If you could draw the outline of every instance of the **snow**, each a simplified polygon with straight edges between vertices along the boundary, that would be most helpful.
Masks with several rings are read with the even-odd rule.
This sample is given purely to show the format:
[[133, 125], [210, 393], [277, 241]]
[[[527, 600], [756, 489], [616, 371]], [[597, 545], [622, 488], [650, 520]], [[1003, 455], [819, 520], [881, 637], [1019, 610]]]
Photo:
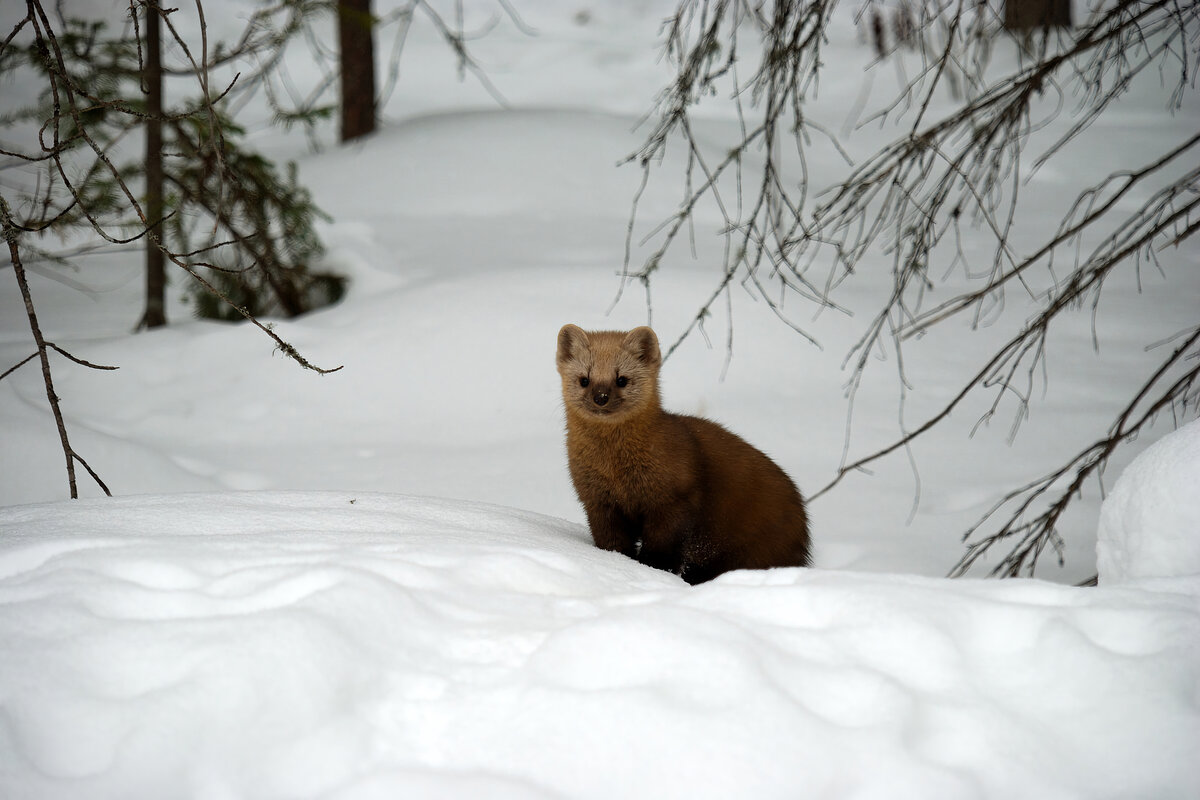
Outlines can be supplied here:
[[1200, 729], [1196, 677], [1200, 646], [1200, 579], [1161, 582], [1151, 591], [1120, 586], [1087, 591], [1030, 580], [998, 582], [796, 569], [732, 573], [694, 589], [677, 578], [593, 547], [579, 525], [527, 512], [459, 501], [376, 494], [265, 492], [153, 496], [5, 508], [0, 580], [1, 785], [7, 798], [130, 797], [754, 797], [1194, 797], [1200, 783], [1194, 748]]
[[1200, 575], [1200, 421], [1193, 421], [1144, 450], [1122, 473], [1102, 507], [1098, 534], [1097, 564], [1101, 580], [1117, 582], [1146, 578]]
[[[502, 109], [473, 81], [460, 82], [436, 34], [416, 23], [383, 129], [363, 143], [306, 154], [303, 139], [247, 120], [256, 142], [274, 158], [296, 158], [317, 203], [334, 218], [322, 228], [329, 266], [353, 279], [342, 304], [274, 328], [316, 364], [344, 369], [322, 378], [298, 369], [252, 328], [196, 321], [172, 284], [169, 329], [131, 335], [141, 292], [140, 257], [120, 252], [85, 257], [76, 272], [30, 263], [32, 288], [46, 336], [81, 358], [121, 367], [103, 374], [55, 359], [55, 380], [73, 445], [115, 490], [109, 501], [80, 473], [83, 500], [67, 503], [62, 457], [35, 364], [0, 380], [0, 798], [433, 798], [437, 797], [1190, 798], [1200, 796], [1200, 598], [1197, 423], [1177, 431], [1167, 414], [1109, 464], [1118, 479], [1101, 512], [1099, 487], [1089, 486], [1062, 522], [1066, 567], [1044, 562], [1037, 580], [941, 579], [961, 552], [960, 534], [1002, 495], [1078, 451], [1157, 367], [1163, 350], [1145, 348], [1196, 322], [1200, 256], [1190, 242], [1161, 256], [1163, 271], [1110, 277], [1100, 305], [1065, 321], [1047, 343], [1049, 379], [1031, 385], [1031, 411], [1011, 443], [1007, 423], [973, 429], [992, 398], [973, 399], [932, 435], [811, 503], [816, 568], [731, 573], [698, 588], [592, 546], [566, 472], [553, 336], [564, 322], [614, 329], [646, 323], [644, 296], [633, 286], [611, 310], [638, 169], [613, 167], [641, 142], [636, 122], [668, 75], [654, 42], [669, 1], [598, 4], [582, 25], [575, 6], [526, 0], [518, 8], [539, 34], [532, 39], [504, 22], [471, 45], [510, 105]], [[671, 410], [711, 415], [772, 455], [808, 494], [828, 481], [842, 456], [847, 413], [841, 360], [890, 282], [885, 255], [838, 295], [858, 316], [824, 314], [810, 321], [822, 349], [806, 346], [746, 291], [732, 294], [734, 356], [727, 363], [725, 310], [664, 365], [664, 400]], [[1161, 114], [1167, 89], [1151, 80], [1032, 178], [1017, 225], [1044, 233], [1085, 186], [1200, 129], [1194, 94], [1173, 118]], [[987, 327], [934, 330], [906, 352], [908, 425], [953, 395], [984, 349], [1024, 322], [1032, 306], [1014, 294]], [[721, 261], [720, 216], [700, 208], [694, 244], [666, 258], [653, 287], [653, 326], [671, 342], [711, 291]], [[893, 89], [888, 64], [868, 71], [846, 7], [825, 51], [828, 69], [811, 113], [833, 130], [849, 130], [847, 108], [881, 103]], [[851, 455], [890, 441], [899, 425], [894, 368], [881, 353], [856, 399]], [[32, 352], [22, 302], [0, 269], [0, 369]], [[676, 211], [680, 189], [666, 173], [642, 197], [638, 236]], [[736, 124], [720, 104], [706, 106], [695, 128], [716, 149]], [[845, 143], [857, 159], [893, 138], [897, 129], [870, 127]], [[233, 26], [243, 10], [234, 0], [204, 3], [212, 27]], [[813, 176], [832, 180], [843, 166], [814, 144]], [[313, 70], [301, 55], [290, 59], [292, 81], [302, 86]], [[496, 5], [469, 2], [468, 18], [485, 20]], [[16, 102], [26, 88], [5, 85], [0, 103]], [[1100, 570], [1099, 588], [1070, 586]], [[1068, 119], [1037, 133], [1052, 142]], [[964, 227], [964, 249], [982, 247]]]

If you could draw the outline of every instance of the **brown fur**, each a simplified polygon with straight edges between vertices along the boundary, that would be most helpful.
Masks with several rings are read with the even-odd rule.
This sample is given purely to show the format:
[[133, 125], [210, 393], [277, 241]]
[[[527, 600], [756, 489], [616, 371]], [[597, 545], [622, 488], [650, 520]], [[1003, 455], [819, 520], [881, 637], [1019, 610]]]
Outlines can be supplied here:
[[734, 569], [809, 565], [807, 519], [802, 497], [788, 476], [766, 455], [713, 421], [666, 412], [661, 407], [658, 379], [661, 357], [657, 336], [648, 326], [625, 332], [588, 332], [568, 324], [559, 331], [557, 357], [565, 407], [569, 469], [578, 496], [584, 506], [596, 546], [621, 552], [646, 564], [676, 573], [694, 585]]

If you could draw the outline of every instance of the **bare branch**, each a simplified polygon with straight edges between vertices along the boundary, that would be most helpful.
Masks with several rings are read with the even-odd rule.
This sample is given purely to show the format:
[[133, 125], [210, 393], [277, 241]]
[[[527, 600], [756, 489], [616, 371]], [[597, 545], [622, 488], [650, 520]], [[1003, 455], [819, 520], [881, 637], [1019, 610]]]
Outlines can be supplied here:
[[[107, 495], [112, 496], [107, 486], [84, 460], [71, 446], [67, 432], [58, 397], [55, 391], [47, 352], [51, 348], [66, 353], [45, 340], [40, 327], [23, 265], [21, 261], [18, 243], [20, 232], [13, 224], [8, 201], [0, 195], [0, 226], [9, 251], [10, 259], [24, 302], [27, 317], [37, 349], [36, 357], [41, 361], [43, 381], [48, 402], [54, 417], [65, 460], [71, 499], [76, 499], [78, 495], [74, 465], [78, 460]], [[4, 373], [3, 377], [33, 358], [31, 356]], [[87, 363], [71, 357], [80, 363]]]
[[[841, 308], [832, 295], [880, 252], [890, 258], [892, 288], [846, 356], [848, 413], [842, 460], [835, 476], [812, 499], [832, 490], [845, 476], [903, 449], [944, 421], [967, 397], [981, 391], [995, 394], [980, 423], [993, 418], [1005, 397], [1017, 400], [1012, 436], [1027, 414], [1038, 370], [1046, 370], [1046, 340], [1061, 314], [1090, 300], [1094, 313], [1107, 278], [1120, 268], [1139, 272], [1144, 262], [1163, 270], [1160, 255], [1200, 230], [1200, 170], [1189, 163], [1200, 141], [1192, 135], [1135, 169], [1118, 171], [1080, 193], [1049, 236], [1015, 242], [1017, 213], [1027, 180], [1108, 110], [1138, 75], [1157, 68], [1164, 82], [1174, 83], [1165, 111], [1175, 110], [1195, 84], [1200, 6], [1168, 0], [1122, 0], [1100, 8], [1080, 30], [1019, 41], [1021, 65], [1009, 75], [989, 83], [984, 72], [1000, 22], [988, 5], [954, 0], [922, 0], [906, 15], [904, 41], [917, 48], [921, 67], [889, 104], [857, 125], [905, 119], [907, 133], [849, 170], [845, 179], [823, 189], [809, 185], [808, 133], [828, 130], [807, 118], [804, 100], [821, 75], [820, 49], [832, 6], [820, 0], [783, 0], [765, 8], [727, 0], [682, 0], [663, 28], [664, 49], [677, 74], [660, 96], [645, 143], [627, 160], [639, 162], [644, 175], [631, 207], [622, 279], [643, 282], [649, 304], [650, 283], [703, 202], [722, 218], [726, 257], [710, 292], [670, 349], [699, 328], [735, 280], [766, 300], [771, 311], [811, 343], [815, 338], [775, 301], [770, 286], [821, 308]], [[1005, 305], [1005, 292], [1017, 289], [1037, 308], [1031, 320], [989, 355], [937, 410], [913, 427], [903, 417], [909, 384], [903, 347], [931, 327], [972, 310], [971, 328], [984, 324]], [[855, 402], [873, 353], [893, 353], [900, 404], [899, 434], [872, 453], [851, 458], [849, 440]], [[631, 264], [639, 201], [676, 142], [687, 150], [680, 207], [642, 240], [649, 252], [639, 269]], [[742, 133], [717, 159], [702, 152], [691, 126], [694, 106], [728, 88]], [[1037, 526], [1006, 564], [1032, 568], [1042, 550], [1055, 544], [1054, 524]], [[1073, 97], [1072, 120], [1035, 159], [1025, 153], [1033, 136], [1063, 112]], [[935, 265], [946, 275], [960, 270], [973, 284], [927, 309], [932, 290], [939, 286]], [[750, 79], [738, 77], [739, 47], [754, 32], [762, 60]], [[991, 259], [978, 265], [962, 242], [964, 224], [982, 231]], [[934, 93], [949, 88], [960, 104], [939, 119], [932, 115]], [[780, 156], [786, 135], [794, 140], [796, 181]], [[1075, 267], [1060, 276], [1053, 260], [1074, 246]], [[1186, 380], [1163, 395], [1184, 409], [1189, 385]], [[823, 254], [833, 257], [823, 279], [814, 279], [812, 271]], [[1042, 496], [1037, 484], [1017, 490], [1011, 497]], [[879, 21], [878, 9], [867, 4], [861, 19]], [[1129, 199], [1145, 194], [1149, 199], [1129, 213]]]
[[[1091, 444], [1057, 469], [1028, 485], [1009, 493], [986, 513], [963, 537], [967, 541], [1004, 508], [1013, 507], [996, 531], [969, 545], [966, 552], [951, 571], [952, 576], [962, 576], [995, 545], [1012, 537], [1018, 542], [1003, 559], [992, 568], [991, 574], [1015, 578], [1023, 569], [1031, 576], [1042, 553], [1050, 546], [1058, 552], [1061, 566], [1062, 539], [1056, 525], [1074, 497], [1078, 495], [1087, 479], [1102, 472], [1109, 459], [1119, 446], [1134, 438], [1162, 411], [1175, 406], [1182, 412], [1200, 400], [1200, 326], [1186, 334], [1187, 338], [1161, 365], [1117, 416], [1105, 437]], [[1189, 359], [1195, 364], [1151, 397], [1152, 391], [1163, 383], [1173, 369]], [[1035, 504], [1053, 491], [1057, 494], [1043, 511], [1029, 518]], [[1068, 474], [1071, 478], [1066, 486], [1056, 489]], [[1149, 396], [1149, 406], [1142, 407]]]

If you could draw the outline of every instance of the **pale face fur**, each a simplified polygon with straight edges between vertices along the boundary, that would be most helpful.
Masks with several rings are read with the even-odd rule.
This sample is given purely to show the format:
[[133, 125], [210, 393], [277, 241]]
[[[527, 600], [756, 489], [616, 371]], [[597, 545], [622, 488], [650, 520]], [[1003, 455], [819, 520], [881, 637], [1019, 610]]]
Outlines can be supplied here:
[[657, 338], [652, 329], [643, 326], [627, 332], [608, 331], [587, 332], [574, 325], [566, 325], [559, 331], [556, 363], [561, 377], [564, 403], [568, 414], [585, 420], [615, 424], [645, 410], [658, 407], [657, 379], [661, 356]]

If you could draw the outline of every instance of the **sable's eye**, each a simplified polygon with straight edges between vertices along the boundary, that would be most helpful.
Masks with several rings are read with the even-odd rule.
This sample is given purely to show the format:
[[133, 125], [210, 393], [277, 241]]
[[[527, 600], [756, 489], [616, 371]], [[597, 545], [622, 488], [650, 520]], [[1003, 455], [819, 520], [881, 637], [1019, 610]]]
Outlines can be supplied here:
[[616, 383], [617, 387], [622, 388], [626, 386], [628, 382], [628, 378], [624, 376], [617, 376]]
[[579, 378], [579, 385], [584, 388], [588, 387], [590, 382], [588, 376], [583, 376]]

